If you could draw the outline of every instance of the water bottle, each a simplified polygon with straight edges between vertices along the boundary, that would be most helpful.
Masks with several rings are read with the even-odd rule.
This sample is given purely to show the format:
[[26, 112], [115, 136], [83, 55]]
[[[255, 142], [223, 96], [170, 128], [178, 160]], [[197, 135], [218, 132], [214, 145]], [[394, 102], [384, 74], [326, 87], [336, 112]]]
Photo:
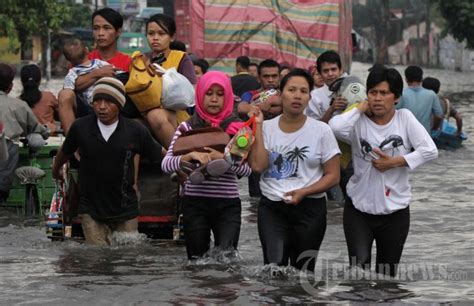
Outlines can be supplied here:
[[241, 149], [245, 149], [249, 144], [249, 142], [248, 135], [245, 134], [238, 137], [236, 142], [237, 146]]

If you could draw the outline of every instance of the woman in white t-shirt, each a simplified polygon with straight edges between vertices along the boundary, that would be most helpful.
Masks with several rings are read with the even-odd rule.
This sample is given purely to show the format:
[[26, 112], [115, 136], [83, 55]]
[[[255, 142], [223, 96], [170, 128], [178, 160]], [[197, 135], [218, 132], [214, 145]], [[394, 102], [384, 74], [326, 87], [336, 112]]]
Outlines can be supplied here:
[[[274, 119], [264, 121], [261, 111], [255, 112], [257, 125], [255, 141], [249, 159], [253, 171], [262, 173], [260, 184], [262, 195], [258, 209], [258, 226], [265, 264], [288, 265], [288, 260], [295, 268], [314, 270], [316, 255], [324, 236], [326, 228], [326, 202], [325, 191], [339, 182], [339, 150], [335, 137], [327, 124], [308, 117], [303, 113], [310, 99], [310, 91], [313, 87], [313, 78], [304, 69], [293, 69], [281, 80], [280, 87], [283, 113]], [[299, 255], [308, 250], [315, 250], [313, 254], [298, 261]]]
[[372, 244], [375, 239], [377, 248], [376, 265], [376, 272], [394, 276], [398, 265], [409, 230], [410, 216], [408, 207], [411, 195], [407, 172], [437, 157], [437, 149], [430, 136], [410, 111], [405, 109], [395, 110], [394, 106], [402, 94], [403, 82], [401, 75], [394, 69], [381, 68], [370, 71], [367, 81], [368, 102], [361, 103], [358, 107], [331, 119], [329, 123], [337, 138], [351, 144], [354, 173], [347, 186], [347, 192], [350, 199], [344, 207], [343, 221], [350, 262], [351, 265], [357, 265], [370, 269]]

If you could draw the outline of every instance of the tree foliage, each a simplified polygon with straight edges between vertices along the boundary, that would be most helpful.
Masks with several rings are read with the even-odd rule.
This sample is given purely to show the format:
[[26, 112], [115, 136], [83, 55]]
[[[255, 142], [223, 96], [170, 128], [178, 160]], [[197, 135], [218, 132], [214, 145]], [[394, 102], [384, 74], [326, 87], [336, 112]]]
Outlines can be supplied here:
[[15, 42], [17, 41], [17, 34], [15, 29], [15, 25], [12, 19], [7, 16], [3, 14], [0, 14], [0, 37], [8, 37], [9, 39], [9, 44], [8, 49], [16, 52], [17, 50]]
[[474, 49], [474, 1], [470, 0], [464, 0], [448, 1], [438, 0], [438, 4], [442, 15], [446, 21], [446, 26], [445, 31], [453, 35], [454, 38], [461, 42], [466, 40], [468, 48]]
[[34, 35], [44, 36], [48, 34], [48, 30], [56, 31], [66, 26], [83, 26], [85, 18], [90, 21], [90, 10], [80, 5], [75, 4], [72, 0], [68, 1], [48, 0], [0, 0], [0, 36], [5, 36], [9, 37], [11, 50], [14, 45], [14, 41], [19, 40], [22, 48], [26, 48], [30, 47], [30, 37]]

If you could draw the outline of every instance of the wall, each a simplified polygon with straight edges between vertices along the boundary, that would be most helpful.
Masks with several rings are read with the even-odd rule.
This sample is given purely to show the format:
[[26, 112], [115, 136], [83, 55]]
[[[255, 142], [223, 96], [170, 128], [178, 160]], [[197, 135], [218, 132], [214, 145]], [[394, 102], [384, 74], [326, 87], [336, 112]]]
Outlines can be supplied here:
[[461, 71], [474, 71], [474, 50], [467, 49], [465, 43], [460, 43], [454, 39], [450, 34], [440, 40], [439, 45], [439, 52], [440, 66], [447, 69]]

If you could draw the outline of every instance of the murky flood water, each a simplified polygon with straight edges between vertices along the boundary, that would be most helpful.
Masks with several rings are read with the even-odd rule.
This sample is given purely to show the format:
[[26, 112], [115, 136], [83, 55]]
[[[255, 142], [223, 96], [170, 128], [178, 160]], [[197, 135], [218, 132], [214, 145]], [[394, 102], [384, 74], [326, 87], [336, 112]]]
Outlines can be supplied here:
[[[275, 267], [264, 266], [256, 224], [256, 206], [249, 198], [245, 180], [242, 180], [243, 220], [238, 257], [221, 253], [213, 254], [209, 259], [194, 263], [187, 263], [184, 245], [139, 239], [134, 244], [124, 244], [120, 237], [114, 246], [103, 248], [89, 247], [72, 241], [55, 243], [47, 240], [43, 226], [26, 226], [16, 213], [1, 211], [0, 216], [0, 304], [132, 304], [137, 305], [162, 304], [242, 304], [344, 302], [443, 302], [474, 301], [473, 189], [474, 171], [474, 128], [474, 73], [461, 73], [439, 70], [427, 70], [424, 75], [438, 77], [442, 83], [442, 89], [464, 116], [464, 130], [471, 136], [460, 150], [452, 151], [441, 151], [437, 160], [416, 170], [411, 176], [413, 195], [411, 206], [411, 227], [402, 258], [399, 277], [395, 279], [380, 279], [379, 275], [348, 269], [347, 251], [342, 226], [342, 207], [334, 202], [328, 206], [328, 226], [318, 259], [319, 273], [309, 279], [290, 268], [277, 271]], [[355, 63], [351, 73], [366, 78], [368, 65]], [[57, 93], [62, 83], [55, 80], [43, 86]], [[14, 95], [19, 92], [17, 86]]]

